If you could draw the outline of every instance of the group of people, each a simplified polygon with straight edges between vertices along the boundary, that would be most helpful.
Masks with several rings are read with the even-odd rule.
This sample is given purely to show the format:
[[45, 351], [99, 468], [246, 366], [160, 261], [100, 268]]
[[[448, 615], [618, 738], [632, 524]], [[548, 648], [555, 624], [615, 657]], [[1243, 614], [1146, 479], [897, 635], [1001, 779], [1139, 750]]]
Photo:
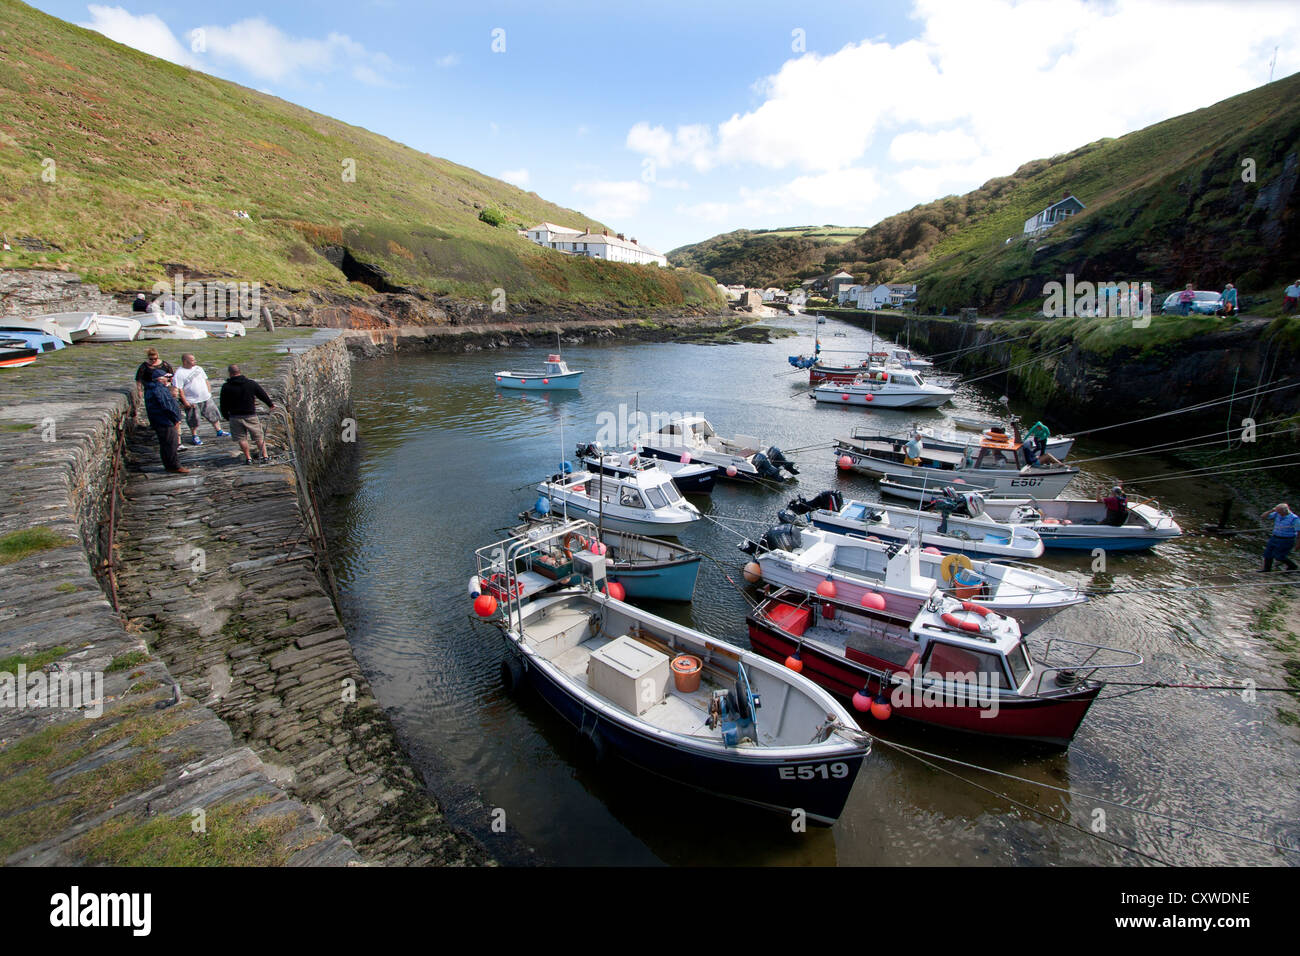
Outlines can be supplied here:
[[[1238, 313], [1238, 293], [1234, 285], [1229, 282], [1221, 293], [1219, 305], [1215, 311], [1216, 316], [1232, 316]], [[1178, 294], [1178, 313], [1185, 316], [1190, 314], [1196, 300], [1196, 294], [1192, 283], [1188, 283], [1183, 291]]]
[[[257, 413], [256, 401], [260, 401], [272, 411], [276, 406], [260, 384], [242, 374], [238, 365], [228, 365], [227, 378], [221, 387], [219, 400], [214, 401], [206, 372], [191, 353], [182, 354], [179, 371], [161, 358], [156, 348], [151, 347], [146, 350], [146, 360], [137, 368], [136, 381], [143, 391], [145, 409], [150, 425], [158, 436], [162, 463], [168, 473], [188, 474], [189, 470], [180, 463], [181, 422], [188, 424], [193, 446], [202, 445], [199, 429], [203, 420], [212, 425], [218, 438], [230, 436], [238, 445], [247, 464], [252, 464], [251, 444], [257, 445], [260, 463], [269, 461], [264, 429]], [[220, 428], [223, 419], [229, 423], [229, 432]]]

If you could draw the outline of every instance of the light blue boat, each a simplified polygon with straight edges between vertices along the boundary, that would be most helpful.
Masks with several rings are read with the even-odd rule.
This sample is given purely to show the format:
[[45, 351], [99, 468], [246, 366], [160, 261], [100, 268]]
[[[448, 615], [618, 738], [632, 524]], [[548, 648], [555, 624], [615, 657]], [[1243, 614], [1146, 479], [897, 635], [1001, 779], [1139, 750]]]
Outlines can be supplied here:
[[498, 387], [512, 389], [545, 390], [570, 389], [578, 389], [583, 371], [571, 371], [558, 354], [549, 354], [543, 371], [499, 371], [495, 373], [495, 380]]
[[27, 348], [34, 349], [39, 352], [46, 352], [64, 349], [67, 345], [60, 337], [45, 332], [19, 328], [0, 328], [0, 339], [11, 340], [21, 340]]

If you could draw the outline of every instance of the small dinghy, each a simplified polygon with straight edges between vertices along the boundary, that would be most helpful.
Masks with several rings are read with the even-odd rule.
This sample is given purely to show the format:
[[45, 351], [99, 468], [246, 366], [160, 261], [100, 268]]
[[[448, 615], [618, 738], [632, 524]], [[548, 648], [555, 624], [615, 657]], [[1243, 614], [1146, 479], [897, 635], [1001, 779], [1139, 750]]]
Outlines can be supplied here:
[[210, 336], [216, 338], [229, 338], [246, 336], [246, 329], [243, 323], [238, 321], [227, 321], [191, 320], [186, 323], [187, 327], [198, 329]]
[[185, 341], [200, 340], [207, 337], [207, 332], [189, 326], [178, 316], [152, 311], [141, 314], [141, 327], [137, 335], [139, 340], [156, 339], [164, 339]]
[[[598, 541], [573, 534], [551, 545], [552, 557], [559, 560], [549, 566], [558, 578], [564, 564], [563, 554], [570, 560], [573, 549], [605, 554], [609, 580], [623, 588], [626, 598], [689, 602], [693, 599], [702, 553], [673, 542], [605, 528]], [[540, 517], [530, 511], [521, 515], [526, 523], [514, 533], [529, 535], [538, 540], [546, 538], [564, 522], [552, 516]], [[538, 565], [539, 569], [549, 567], [544, 561]]]
[[[27, 319], [10, 316], [0, 316], [0, 334], [6, 338], [21, 337], [32, 347], [42, 351], [53, 351], [72, 344], [73, 340], [69, 332], [62, 326], [48, 317], [43, 316]], [[48, 342], [58, 343], [49, 348], [43, 346]]]
[[97, 318], [97, 313], [91, 312], [68, 312], [43, 315], [42, 319], [56, 324], [66, 332], [71, 343], [75, 344], [90, 339], [98, 329]]
[[1085, 602], [1086, 597], [1075, 588], [1042, 573], [991, 561], [974, 561], [962, 554], [943, 555], [913, 539], [902, 545], [784, 524], [772, 528], [758, 540], [741, 543], [741, 550], [754, 556], [763, 582], [815, 592], [827, 582], [834, 584], [842, 600], [859, 604], [869, 604], [900, 620], [911, 620], [936, 589], [962, 599], [975, 601], [997, 612], [1017, 618], [1024, 633], [1028, 633], [1065, 608]]
[[96, 330], [86, 341], [98, 343], [122, 342], [134, 340], [141, 330], [141, 322], [134, 317], [114, 316], [95, 314]]
[[39, 350], [29, 347], [22, 339], [5, 338], [3, 333], [0, 333], [0, 368], [15, 368], [22, 367], [32, 364], [40, 354]]
[[821, 403], [889, 408], [912, 408], [937, 407], [949, 401], [955, 393], [951, 390], [926, 382], [918, 372], [898, 367], [873, 366], [848, 383], [826, 383], [813, 388], [813, 398]]
[[919, 529], [923, 546], [934, 546], [947, 553], [957, 552], [978, 557], [1030, 560], [1043, 556], [1044, 543], [1037, 532], [1027, 525], [997, 521], [982, 512], [983, 499], [969, 491], [962, 499], [940, 501], [939, 514], [853, 500], [844, 501], [838, 492], [828, 489], [812, 499], [798, 497], [790, 501], [779, 517], [784, 522], [793, 523], [805, 516], [816, 527], [860, 537], [874, 536], [886, 542], [905, 542]]
[[583, 371], [570, 371], [559, 354], [549, 354], [544, 367], [541, 371], [499, 371], [495, 373], [495, 382], [500, 388], [540, 390], [578, 389]]
[[0, 328], [0, 337], [13, 343], [21, 343], [18, 347], [32, 349], [39, 354], [63, 349], [69, 347], [61, 337], [41, 331], [9, 328]]
[[1092, 679], [1098, 671], [1134, 667], [1143, 662], [1138, 653], [1058, 638], [1048, 640], [1039, 659], [1030, 653], [1017, 622], [978, 604], [934, 593], [911, 622], [901, 623], [879, 613], [827, 597], [784, 588], [764, 599], [747, 617], [750, 642], [755, 651], [776, 661], [797, 662], [801, 673], [879, 721], [897, 717], [950, 730], [1060, 747], [1068, 746], [1104, 683]]
[[607, 453], [597, 441], [577, 445], [576, 454], [581, 465], [591, 471], [615, 475], [627, 475], [646, 468], [657, 467], [668, 473], [679, 490], [685, 494], [710, 494], [714, 487], [718, 470], [716, 466], [695, 462], [683, 463], [679, 460], [663, 459], [640, 454], [637, 450]]
[[[607, 594], [605, 558], [586, 552], [572, 552], [576, 583], [528, 589], [529, 558], [548, 541], [514, 536], [476, 552], [477, 569], [469, 584], [475, 612], [501, 630], [508, 653], [500, 668], [508, 691], [528, 684], [582, 737], [595, 759], [618, 758], [644, 770], [714, 795], [788, 814], [801, 809], [812, 822], [829, 826], [840, 816], [869, 747], [869, 738], [858, 730], [849, 712], [827, 691], [787, 668], [690, 628], [645, 612]], [[551, 532], [550, 540], [596, 533], [590, 523], [573, 521]]]
[[[729, 439], [719, 435], [707, 419], [700, 417], [682, 417], [671, 421], [656, 432], [639, 435], [637, 441], [644, 453], [661, 459], [688, 464], [694, 462], [714, 465], [722, 476], [741, 481], [769, 480], [783, 482], [798, 476], [798, 470], [776, 446], [765, 446], [759, 439], [743, 434]], [[790, 479], [781, 474], [783, 470], [790, 474]]]
[[668, 473], [656, 468], [640, 470], [621, 476], [571, 469], [570, 463], [564, 462], [561, 471], [538, 484], [540, 496], [534, 509], [539, 515], [554, 514], [597, 522], [601, 527], [636, 534], [676, 536], [702, 518], [694, 505], [681, 496]]

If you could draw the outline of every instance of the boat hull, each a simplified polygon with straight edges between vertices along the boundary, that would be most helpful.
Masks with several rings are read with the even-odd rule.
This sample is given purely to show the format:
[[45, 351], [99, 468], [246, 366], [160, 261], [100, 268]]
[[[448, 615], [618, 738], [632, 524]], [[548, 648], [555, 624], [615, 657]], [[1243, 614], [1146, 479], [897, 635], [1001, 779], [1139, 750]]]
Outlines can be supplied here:
[[[684, 474], [679, 471], [675, 472], [671, 467], [665, 467], [679, 491], [685, 494], [697, 494], [706, 495], [711, 494], [715, 486], [718, 473], [717, 467], [705, 468], [692, 468], [693, 473]], [[632, 469], [619, 467], [607, 464], [598, 464], [595, 458], [582, 457], [582, 466], [592, 471], [597, 471], [613, 475], [627, 475], [632, 473]], [[668, 459], [646, 452], [643, 457], [653, 457], [666, 463], [679, 463], [679, 459]]]
[[495, 380], [497, 387], [504, 389], [533, 390], [541, 391], [556, 390], [578, 389], [583, 371], [577, 371], [559, 375], [547, 375], [539, 372], [536, 376], [518, 376], [507, 373], [496, 373]]
[[5, 347], [0, 349], [0, 368], [13, 368], [22, 367], [32, 364], [40, 354], [33, 348], [13, 348]]
[[817, 401], [830, 404], [882, 408], [936, 408], [948, 402], [952, 396], [952, 392], [906, 392], [894, 393], [883, 391], [860, 391], [840, 390], [835, 387], [829, 386], [814, 390], [814, 396]]
[[553, 499], [553, 508], [557, 511], [566, 512], [570, 518], [585, 520], [612, 530], [651, 536], [675, 536], [693, 525], [698, 519], [666, 522], [659, 522], [621, 517], [606, 512], [602, 515], [597, 509], [587, 507], [572, 500], [564, 500], [557, 495]]
[[781, 812], [803, 809], [811, 822], [830, 826], [841, 814], [865, 754], [850, 746], [813, 758], [791, 758], [765, 754], [752, 749], [712, 752], [690, 749], [647, 732], [590, 707], [587, 702], [571, 693], [565, 683], [548, 667], [521, 653], [514, 642], [508, 640], [509, 653], [515, 656], [527, 684], [565, 721], [587, 739], [596, 741], [597, 753], [618, 758], [643, 770], [715, 796]]
[[[714, 476], [715, 483], [718, 478], [725, 478], [730, 481], [751, 483], [759, 481], [760, 477], [754, 469], [752, 464], [741, 459], [737, 461], [730, 461], [731, 457], [720, 453], [691, 451], [692, 460], [702, 463], [714, 465], [716, 469]], [[640, 453], [662, 460], [674, 462], [680, 461], [681, 452], [644, 446]], [[735, 468], [737, 474], [729, 475], [725, 469], [730, 466]], [[722, 459], [728, 459], [730, 464], [724, 464]]]
[[887, 477], [898, 485], [911, 487], [935, 495], [949, 484], [960, 490], [975, 490], [986, 496], [1022, 498], [1029, 495], [1039, 498], [1054, 498], [1061, 494], [1077, 474], [1077, 469], [1021, 472], [1012, 470], [927, 468], [907, 465], [861, 455], [842, 445], [835, 448], [837, 459], [850, 458], [847, 468], [870, 475]]
[[[1031, 560], [1042, 556], [1045, 542], [1024, 533], [1028, 526], [1018, 526], [1023, 528], [1018, 535], [1012, 526], [1007, 526], [1006, 532], [987, 532], [977, 537], [959, 537], [954, 534], [940, 534], [933, 526], [938, 525], [938, 519], [924, 513], [916, 519], [921, 523], [922, 545], [938, 547], [947, 553], [956, 552], [983, 558], [1003, 558]], [[845, 514], [818, 511], [809, 515], [814, 526], [823, 530], [864, 537], [873, 535], [886, 541], [907, 542], [912, 536], [914, 527], [871, 522]], [[972, 526], [955, 517], [949, 520], [950, 530], [960, 530]], [[890, 520], [897, 520], [891, 515]]]
[[[915, 681], [908, 695], [896, 694], [894, 683], [884, 687], [884, 693], [891, 698], [892, 716], [946, 730], [1060, 747], [1069, 746], [1100, 689], [1099, 684], [1054, 697], [1021, 697], [1009, 694], [998, 696], [997, 707], [974, 706], [932, 686], [927, 697], [925, 686]], [[872, 697], [882, 691], [880, 672], [810, 642], [799, 642], [794, 636], [752, 615], [749, 619], [749, 640], [754, 651], [774, 661], [783, 661], [798, 648], [803, 665], [802, 674], [837, 696], [849, 700], [865, 686]]]

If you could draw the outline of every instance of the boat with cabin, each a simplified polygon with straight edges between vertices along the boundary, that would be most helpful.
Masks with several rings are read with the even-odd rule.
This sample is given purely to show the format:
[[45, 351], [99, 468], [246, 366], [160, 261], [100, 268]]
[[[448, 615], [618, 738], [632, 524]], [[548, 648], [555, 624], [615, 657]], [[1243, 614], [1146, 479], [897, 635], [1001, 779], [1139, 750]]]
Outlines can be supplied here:
[[953, 391], [925, 381], [918, 372], [909, 369], [873, 365], [856, 376], [851, 383], [825, 383], [813, 388], [813, 399], [823, 403], [890, 408], [931, 408], [941, 406], [952, 399]]
[[953, 484], [979, 492], [987, 497], [1036, 497], [1051, 498], [1059, 496], [1080, 470], [1072, 466], [1034, 466], [1026, 458], [1023, 444], [1011, 440], [997, 441], [984, 436], [960, 451], [928, 446], [923, 440], [918, 459], [908, 454], [906, 437], [872, 434], [870, 429], [854, 429], [852, 437], [836, 439], [835, 454], [839, 467], [888, 478], [897, 485], [932, 491]]
[[606, 452], [599, 442], [588, 442], [577, 445], [576, 456], [581, 465], [591, 471], [602, 471], [608, 474], [623, 475], [649, 467], [659, 467], [671, 476], [679, 491], [685, 494], [710, 494], [713, 490], [718, 472], [718, 467], [700, 462], [683, 463], [679, 460], [659, 458], [642, 454], [635, 450], [620, 452]]
[[924, 548], [914, 539], [902, 544], [783, 524], [771, 529], [756, 541], [742, 542], [740, 549], [753, 555], [763, 582], [775, 586], [790, 586], [814, 593], [827, 579], [834, 584], [843, 600], [860, 604], [869, 594], [879, 610], [903, 620], [911, 620], [935, 589], [1015, 617], [1027, 634], [1061, 611], [1087, 600], [1079, 590], [1041, 572], [991, 561], [973, 560], [962, 554], [943, 555], [932, 547]]
[[[662, 426], [658, 431], [637, 436], [636, 443], [643, 453], [662, 459], [687, 464], [696, 462], [715, 466], [722, 476], [741, 481], [769, 480], [774, 481], [792, 480], [798, 473], [797, 467], [786, 459], [780, 449], [772, 445], [767, 446], [754, 436], [740, 435], [729, 438], [719, 435], [706, 418], [695, 416], [676, 418]], [[789, 472], [789, 480], [783, 473]]]
[[[977, 446], [983, 437], [993, 441], [1003, 442], [1007, 441], [1022, 442], [1018, 419], [1013, 417], [1010, 430], [1005, 426], [993, 422], [982, 429], [982, 438], [936, 427], [914, 423], [910, 431], [919, 434], [924, 444], [943, 450], [962, 451], [971, 446]], [[1073, 449], [1075, 439], [1070, 436], [1053, 436], [1049, 434], [1044, 442], [1046, 453], [1063, 462]], [[1040, 422], [1031, 427], [1046, 432], [1046, 427]]]
[[540, 482], [537, 487], [540, 495], [534, 510], [539, 514], [553, 514], [596, 522], [600, 527], [637, 534], [676, 536], [701, 519], [699, 510], [679, 493], [670, 475], [661, 469], [652, 468], [635, 471], [625, 475], [611, 475], [583, 470], [572, 470], [570, 463], [564, 462], [561, 471]]
[[896, 717], [940, 728], [1062, 748], [1069, 745], [1104, 683], [1094, 679], [1098, 672], [1138, 666], [1143, 658], [1134, 652], [1058, 638], [1050, 638], [1035, 656], [1014, 619], [997, 613], [983, 605], [933, 593], [910, 622], [903, 623], [849, 602], [784, 587], [763, 599], [747, 617], [751, 647], [768, 658], [798, 667], [801, 673], [880, 721]]
[[510, 371], [499, 371], [495, 373], [495, 382], [500, 388], [513, 389], [546, 390], [578, 389], [583, 371], [571, 371], [558, 353], [551, 353], [547, 358], [542, 370]]
[[974, 510], [985, 516], [1018, 528], [1030, 528], [1038, 535], [1048, 550], [1089, 550], [1101, 548], [1111, 551], [1132, 551], [1148, 549], [1182, 535], [1181, 528], [1169, 512], [1160, 510], [1158, 501], [1151, 499], [1127, 504], [1123, 524], [1108, 524], [1106, 504], [1095, 500], [1074, 498], [1040, 499], [989, 499], [948, 488], [933, 502], [933, 507], [959, 507], [967, 514]]
[[788, 814], [799, 809], [815, 824], [830, 825], [839, 817], [870, 746], [847, 710], [829, 692], [779, 664], [685, 626], [654, 615], [610, 595], [604, 556], [577, 550], [559, 551], [572, 573], [554, 579], [533, 570], [538, 556], [572, 535], [592, 536], [596, 531], [588, 522], [569, 522], [542, 538], [515, 536], [476, 551], [476, 571], [469, 586], [476, 614], [499, 629], [508, 651], [500, 672], [508, 692], [527, 684], [577, 732], [594, 760], [617, 758], [653, 774], [720, 797]]
[[961, 553], [977, 557], [1034, 560], [1044, 554], [1044, 542], [1031, 526], [995, 520], [982, 512], [983, 499], [972, 493], [957, 501], [942, 500], [937, 512], [845, 499], [838, 492], [828, 489], [810, 500], [800, 496], [790, 501], [781, 515], [781, 520], [804, 518], [818, 528], [861, 537], [874, 536], [886, 542], [905, 542], [919, 530], [922, 546], [934, 546], [947, 553]]

